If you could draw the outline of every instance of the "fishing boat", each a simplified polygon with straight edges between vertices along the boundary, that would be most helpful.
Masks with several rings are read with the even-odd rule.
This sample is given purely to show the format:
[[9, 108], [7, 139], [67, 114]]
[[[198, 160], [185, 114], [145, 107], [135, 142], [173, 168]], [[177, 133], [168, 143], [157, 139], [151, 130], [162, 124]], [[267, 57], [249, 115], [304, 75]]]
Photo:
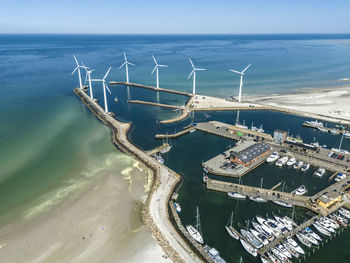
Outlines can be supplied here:
[[347, 175], [340, 173], [336, 176], [335, 181], [338, 182], [346, 178], [347, 176]]
[[286, 156], [284, 156], [279, 159], [278, 160], [276, 163], [276, 166], [281, 167], [285, 164], [286, 164], [287, 160], [288, 162], [288, 157]]
[[253, 256], [256, 257], [257, 255], [257, 249], [256, 249], [247, 242], [245, 240], [241, 239], [240, 240], [240, 241], [242, 245], [248, 253], [249, 253]]
[[250, 229], [250, 232], [265, 246], [269, 243], [267, 236], [259, 232], [254, 229]]
[[331, 236], [331, 233], [323, 227], [318, 222], [314, 222], [313, 225], [319, 233], [320, 233], [326, 236]]
[[228, 196], [232, 198], [239, 199], [246, 199], [246, 196], [241, 194], [237, 192], [234, 192], [230, 191], [229, 193], [228, 191]]
[[296, 163], [296, 159], [293, 157], [291, 158], [287, 161], [287, 166], [291, 166], [295, 164]]
[[237, 234], [232, 226], [233, 220], [233, 210], [230, 217], [230, 218], [228, 222], [225, 227], [226, 230], [229, 235], [233, 238], [237, 240], [239, 239], [239, 238], [238, 234]]
[[263, 245], [250, 231], [249, 231], [242, 229], [240, 231], [243, 236], [255, 247], [259, 249], [264, 246]]
[[296, 251], [300, 254], [303, 254], [304, 256], [305, 252], [298, 244], [293, 238], [289, 237], [286, 240], [289, 245]]
[[305, 246], [311, 248], [312, 246], [312, 244], [305, 238], [299, 233], [297, 233], [295, 234], [298, 240]]
[[273, 152], [266, 160], [266, 162], [272, 162], [276, 161], [279, 157], [278, 152]]
[[326, 172], [324, 168], [320, 168], [315, 172], [315, 176], [320, 177], [321, 178], [324, 174]]
[[308, 190], [307, 189], [304, 185], [301, 185], [295, 192], [296, 195], [302, 195], [306, 194]]
[[271, 201], [274, 203], [281, 206], [289, 208], [292, 208], [292, 205], [282, 201], [274, 200], [276, 201]]
[[251, 130], [258, 132], [259, 132], [263, 133], [264, 131], [264, 129], [263, 129], [261, 124], [260, 128], [257, 127], [253, 125], [253, 124], [252, 122]]
[[187, 225], [186, 228], [189, 233], [194, 240], [201, 244], [205, 243], [204, 242], [203, 237], [201, 233], [200, 217], [199, 212], [198, 206], [197, 206], [196, 223], [197, 224], [193, 227], [192, 225]]
[[181, 211], [181, 207], [179, 203], [174, 202], [174, 206], [177, 212], [180, 213]]
[[300, 169], [303, 165], [304, 163], [301, 161], [297, 161], [293, 166], [294, 169]]
[[338, 211], [341, 215], [348, 219], [350, 219], [350, 211], [346, 210], [348, 209], [340, 208]]
[[305, 164], [301, 167], [301, 171], [305, 172], [306, 171], [310, 168], [310, 164]]

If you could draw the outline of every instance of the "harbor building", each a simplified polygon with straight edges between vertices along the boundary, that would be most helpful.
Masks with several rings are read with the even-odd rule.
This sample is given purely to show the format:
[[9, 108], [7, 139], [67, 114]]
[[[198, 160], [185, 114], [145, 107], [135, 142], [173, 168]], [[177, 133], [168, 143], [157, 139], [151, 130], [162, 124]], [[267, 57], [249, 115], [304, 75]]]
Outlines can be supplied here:
[[238, 152], [236, 151], [231, 151], [230, 154], [230, 161], [239, 165], [243, 165], [245, 167], [253, 163], [257, 160], [259, 159], [270, 152], [271, 150], [270, 146], [269, 146], [264, 143], [253, 143], [246, 148]]
[[278, 130], [279, 129], [275, 130], [273, 134], [273, 138], [275, 143], [280, 144], [287, 138], [287, 133], [286, 131]]
[[342, 201], [342, 195], [337, 192], [331, 191], [332, 192], [328, 192], [328, 193], [321, 196], [317, 199], [317, 204], [324, 208], [329, 209], [336, 203]]

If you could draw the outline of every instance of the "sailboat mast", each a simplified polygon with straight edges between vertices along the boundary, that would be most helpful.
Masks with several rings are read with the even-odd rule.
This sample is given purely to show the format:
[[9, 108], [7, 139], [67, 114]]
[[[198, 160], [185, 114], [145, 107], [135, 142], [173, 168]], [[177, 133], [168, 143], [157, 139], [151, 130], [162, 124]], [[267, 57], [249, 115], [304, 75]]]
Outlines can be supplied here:
[[341, 139], [339, 147], [339, 151], [340, 150], [342, 145], [344, 134], [343, 132]]
[[196, 211], [197, 211], [196, 219], [196, 223], [195, 227], [200, 234], [202, 235], [202, 233], [200, 221], [199, 209], [197, 205]]

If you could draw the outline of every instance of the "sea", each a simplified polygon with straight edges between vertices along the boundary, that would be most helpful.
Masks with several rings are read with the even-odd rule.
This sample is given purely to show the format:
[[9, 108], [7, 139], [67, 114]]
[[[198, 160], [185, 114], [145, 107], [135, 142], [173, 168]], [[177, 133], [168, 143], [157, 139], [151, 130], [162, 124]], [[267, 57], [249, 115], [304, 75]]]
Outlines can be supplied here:
[[[129, 67], [130, 81], [155, 86], [155, 75], [150, 74], [154, 67], [153, 54], [159, 63], [169, 66], [159, 69], [160, 87], [191, 92], [192, 80], [187, 78], [192, 69], [189, 58], [193, 60], [195, 66], [207, 70], [198, 72], [196, 78], [198, 94], [224, 97], [238, 96], [239, 76], [228, 69], [240, 70], [251, 64], [244, 76], [243, 96], [296, 93], [302, 90], [326, 87], [336, 88], [348, 85], [346, 79], [350, 77], [350, 34], [268, 35], [49, 35], [0, 35], [0, 124], [0, 228], [18, 222], [29, 220], [56, 207], [67, 198], [83, 189], [96, 177], [104, 175], [100, 168], [109, 156], [122, 154], [112, 145], [109, 130], [86, 109], [72, 91], [79, 85], [77, 73], [71, 74], [75, 67], [73, 53], [80, 62], [93, 69], [92, 78], [102, 78], [111, 65], [111, 70], [106, 80], [125, 81], [125, 68], [118, 69], [124, 61], [123, 51], [134, 65]], [[171, 141], [173, 146], [170, 152], [164, 155], [165, 164], [183, 176], [178, 200], [182, 207], [181, 220], [184, 225], [195, 223], [196, 207], [199, 208], [203, 238], [208, 245], [216, 248], [227, 262], [238, 262], [241, 256], [244, 262], [258, 262], [242, 248], [241, 244], [228, 236], [224, 228], [233, 210], [234, 216], [234, 226], [238, 229], [247, 227], [256, 215], [269, 216], [276, 214], [293, 216], [298, 223], [312, 216], [308, 211], [298, 208], [294, 211], [271, 204], [259, 204], [248, 201], [236, 201], [228, 198], [225, 194], [206, 190], [202, 183], [202, 172], [201, 163], [224, 151], [236, 142], [199, 132], [195, 132]], [[132, 122], [129, 140], [140, 148], [147, 151], [163, 143], [153, 137], [158, 133], [173, 133], [194, 122], [216, 120], [231, 123], [236, 122], [237, 112], [202, 112], [193, 114], [183, 121], [168, 125], [159, 125], [159, 120], [175, 117], [180, 113], [172, 110], [128, 103], [131, 98], [183, 106], [186, 100], [183, 96], [161, 93], [130, 87], [109, 85], [112, 94], [107, 93], [107, 101], [110, 111], [115, 113], [118, 120]], [[330, 148], [339, 146], [341, 136], [325, 134], [300, 126], [307, 118], [266, 111], [240, 111], [240, 121], [248, 125], [263, 126], [266, 132], [272, 133], [275, 129], [287, 130], [291, 135], [302, 137], [305, 142], [317, 142]], [[271, 187], [279, 182], [285, 182], [284, 191], [292, 191], [303, 183], [309, 190], [308, 194], [313, 194], [331, 184], [328, 173], [321, 179], [313, 177], [314, 167], [305, 173], [286, 168], [278, 169], [272, 165], [264, 164], [243, 178], [243, 183], [258, 186], [263, 181], [264, 187]], [[310, 250], [305, 257], [296, 262], [348, 262], [350, 232], [346, 230], [337, 236]], [[104, 105], [101, 83], [93, 82], [93, 91], [100, 104]], [[344, 138], [342, 148], [350, 150], [350, 139]], [[86, 83], [84, 70], [81, 82]], [[211, 176], [223, 180], [234, 180]], [[328, 122], [329, 127], [336, 125]]]

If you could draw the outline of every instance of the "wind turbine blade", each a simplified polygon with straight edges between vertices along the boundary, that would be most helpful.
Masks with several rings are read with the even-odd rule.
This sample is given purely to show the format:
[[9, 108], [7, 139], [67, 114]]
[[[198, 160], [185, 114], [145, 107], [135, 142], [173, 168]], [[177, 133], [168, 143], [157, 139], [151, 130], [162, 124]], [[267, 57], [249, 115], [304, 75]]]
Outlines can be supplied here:
[[91, 79], [91, 81], [97, 82], [100, 81], [104, 81], [101, 79]]
[[156, 65], [157, 65], [157, 62], [153, 54], [152, 57]]
[[111, 92], [107, 84], [105, 82], [104, 84], [108, 92], [111, 94]]
[[127, 63], [125, 62], [118, 68], [120, 69]]
[[229, 71], [236, 73], [241, 75], [241, 72], [234, 70], [230, 69]]
[[124, 51], [124, 59], [126, 63], [127, 60], [126, 53]]
[[152, 75], [153, 74], [157, 67], [157, 64], [152, 71], [151, 74]]
[[195, 67], [190, 57], [189, 60], [193, 68], [194, 70], [195, 68]]
[[168, 65], [157, 65], [160, 67], [168, 67]]
[[243, 73], [252, 65], [250, 64], [241, 72]]
[[77, 65], [78, 67], [79, 65], [78, 60], [76, 58], [74, 54], [73, 57]]
[[196, 68], [196, 70], [201, 71], [205, 71], [207, 69], [200, 68]]
[[104, 77], [103, 76], [103, 80], [106, 78], [109, 73], [111, 69], [111, 68], [110, 66], [106, 73]]
[[189, 80], [190, 78], [194, 72], [196, 70], [194, 69], [193, 69], [188, 77]]
[[86, 86], [87, 79], [88, 75], [89, 74], [87, 70], [86, 71], [85, 77], [84, 86]]
[[79, 66], [78, 66], [72, 71], [71, 75], [73, 75], [76, 70], [77, 70]]
[[130, 62], [127, 62], [127, 64], [134, 66], [136, 66], [136, 65]]

